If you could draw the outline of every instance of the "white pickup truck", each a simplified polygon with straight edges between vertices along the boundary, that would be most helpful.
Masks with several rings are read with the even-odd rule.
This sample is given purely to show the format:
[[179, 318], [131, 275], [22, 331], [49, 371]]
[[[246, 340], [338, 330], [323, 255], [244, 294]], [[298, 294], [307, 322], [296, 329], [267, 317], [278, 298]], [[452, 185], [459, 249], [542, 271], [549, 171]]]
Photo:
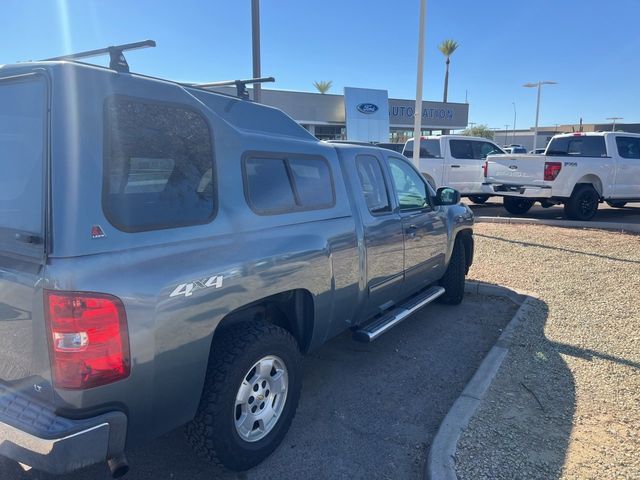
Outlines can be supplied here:
[[[502, 149], [492, 142], [484, 138], [458, 135], [444, 135], [440, 136], [421, 136], [419, 170], [434, 189], [443, 186], [449, 186], [459, 191], [461, 196], [468, 197], [473, 203], [480, 204], [485, 203], [493, 193], [491, 189], [483, 185], [484, 181], [483, 168], [484, 162], [488, 155], [506, 153]], [[406, 142], [402, 154], [412, 159], [414, 142], [412, 138]]]
[[485, 186], [491, 188], [495, 195], [503, 196], [505, 209], [515, 214], [525, 214], [537, 200], [544, 208], [563, 203], [565, 215], [568, 219], [585, 221], [594, 218], [600, 202], [606, 201], [610, 206], [622, 208], [629, 202], [640, 202], [640, 135], [620, 132], [592, 132], [555, 135], [543, 155], [494, 155], [487, 157], [485, 165]]

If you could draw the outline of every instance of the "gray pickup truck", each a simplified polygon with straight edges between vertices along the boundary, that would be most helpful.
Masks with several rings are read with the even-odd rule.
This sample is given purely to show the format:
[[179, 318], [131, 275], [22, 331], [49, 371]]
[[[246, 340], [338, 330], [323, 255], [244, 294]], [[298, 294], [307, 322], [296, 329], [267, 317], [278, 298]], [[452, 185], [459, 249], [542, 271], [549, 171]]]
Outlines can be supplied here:
[[472, 214], [451, 187], [433, 191], [409, 162], [398, 153], [380, 148], [322, 143], [279, 110], [196, 86], [131, 73], [116, 60], [108, 69], [67, 59], [0, 66], [0, 454], [37, 470], [61, 475], [105, 460], [115, 478], [128, 472], [124, 451], [183, 425], [196, 452], [232, 470], [247, 470], [267, 457], [283, 439], [294, 416], [301, 390], [301, 356], [348, 329], [357, 341], [371, 341], [435, 298], [457, 305], [463, 298], [465, 276], [473, 259]]

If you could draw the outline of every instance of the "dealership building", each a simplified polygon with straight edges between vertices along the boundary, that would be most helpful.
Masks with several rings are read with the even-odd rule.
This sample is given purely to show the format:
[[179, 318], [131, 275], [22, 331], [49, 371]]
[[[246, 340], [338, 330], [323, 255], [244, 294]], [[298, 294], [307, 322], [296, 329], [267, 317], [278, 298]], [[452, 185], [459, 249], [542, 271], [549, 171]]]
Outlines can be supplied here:
[[[319, 139], [324, 140], [339, 140], [389, 142], [403, 142], [413, 135], [415, 100], [389, 98], [386, 90], [369, 89], [345, 87], [343, 95], [265, 89], [261, 90], [261, 103], [281, 109]], [[425, 135], [444, 130], [466, 129], [468, 122], [468, 103], [449, 103], [424, 101], [422, 105], [422, 133]], [[223, 92], [235, 94], [235, 88], [224, 88]]]

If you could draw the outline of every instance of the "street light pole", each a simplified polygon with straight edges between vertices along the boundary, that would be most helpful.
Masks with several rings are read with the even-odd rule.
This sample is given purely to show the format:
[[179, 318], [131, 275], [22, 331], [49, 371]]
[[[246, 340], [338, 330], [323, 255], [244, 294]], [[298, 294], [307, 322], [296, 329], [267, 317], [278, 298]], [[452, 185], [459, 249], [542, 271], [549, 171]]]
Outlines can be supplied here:
[[509, 124], [505, 124], [505, 138], [504, 145], [507, 145], [508, 139], [508, 127], [510, 126]]
[[535, 151], [537, 147], [538, 128], [539, 114], [541, 85], [552, 85], [558, 83], [554, 81], [539, 81], [536, 83], [528, 83], [523, 85], [524, 87], [531, 88], [537, 87], [537, 98], [536, 113], [534, 133], [533, 150]]
[[612, 120], [612, 132], [615, 132], [616, 121], [619, 120], [623, 119], [623, 117], [608, 117], [607, 120]]
[[515, 102], [512, 102], [513, 107], [514, 111], [514, 115], [513, 132], [513, 142], [515, 145], [516, 123], [516, 107]]
[[[252, 50], [253, 72], [253, 78], [261, 78], [260, 46], [260, 27], [259, 4], [259, 0], [252, 0]], [[253, 86], [253, 100], [258, 103], [261, 102], [261, 87], [260, 83], [255, 83]]]
[[414, 118], [414, 139], [412, 160], [415, 167], [419, 169], [419, 161], [421, 141], [422, 109], [423, 72], [424, 58], [424, 39], [426, 8], [426, 0], [421, 0], [420, 7], [420, 11], [418, 41], [417, 77], [416, 88], [416, 96]]

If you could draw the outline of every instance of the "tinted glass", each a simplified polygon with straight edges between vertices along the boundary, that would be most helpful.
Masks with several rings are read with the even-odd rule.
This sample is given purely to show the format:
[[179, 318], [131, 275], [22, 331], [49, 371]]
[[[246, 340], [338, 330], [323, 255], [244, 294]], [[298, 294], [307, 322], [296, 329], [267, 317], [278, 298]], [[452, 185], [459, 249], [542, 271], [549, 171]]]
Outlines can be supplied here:
[[375, 157], [362, 155], [357, 157], [356, 164], [358, 174], [367, 206], [370, 212], [374, 214], [390, 212], [391, 208], [384, 179], [382, 171], [379, 162]]
[[616, 137], [616, 141], [618, 153], [621, 157], [626, 158], [631, 158], [640, 159], [640, 139], [633, 137]]
[[115, 97], [106, 103], [107, 149], [105, 161], [105, 188], [104, 209], [111, 222], [119, 228], [129, 231], [137, 231], [183, 225], [204, 223], [210, 220], [215, 211], [214, 198], [213, 159], [211, 137], [207, 122], [201, 114], [190, 109], [160, 104], [148, 103]]
[[32, 81], [18, 82], [0, 82], [0, 228], [5, 227], [25, 232], [37, 234], [42, 234], [43, 196], [43, 174], [45, 111], [46, 87], [44, 81]]
[[499, 154], [505, 153], [498, 147], [490, 142], [472, 141], [473, 157], [475, 159], [484, 160], [488, 155]]
[[605, 142], [603, 136], [588, 136], [577, 136], [553, 138], [546, 151], [546, 155], [584, 156], [587, 157], [603, 157], [607, 156]]
[[316, 208], [320, 208], [332, 205], [334, 200], [332, 181], [328, 165], [325, 161], [318, 159], [293, 159], [288, 160], [296, 190], [299, 206], [306, 209]]
[[[420, 158], [437, 158], [441, 157], [440, 142], [438, 139], [422, 139], [420, 143]], [[406, 144], [403, 153], [407, 158], [412, 158], [414, 141], [409, 139]]]
[[450, 140], [450, 144], [451, 154], [453, 158], [460, 159], [473, 159], [474, 157], [473, 147], [472, 144], [474, 142], [467, 140]]
[[258, 211], [266, 213], [288, 210], [293, 210], [297, 207], [291, 181], [288, 174], [284, 159], [264, 158], [250, 158], [245, 161], [247, 189], [249, 200], [252, 206]]
[[288, 159], [271, 157], [267, 158], [254, 157], [245, 159], [245, 173], [246, 193], [250, 204], [254, 211], [263, 214], [269, 214], [282, 213], [290, 211], [326, 208], [334, 206], [334, 193], [332, 179], [328, 164], [323, 159], [292, 158]]
[[391, 157], [389, 161], [392, 179], [394, 184], [399, 205], [401, 210], [407, 210], [422, 209], [430, 206], [428, 198], [428, 188], [421, 175], [414, 170], [407, 162]]

